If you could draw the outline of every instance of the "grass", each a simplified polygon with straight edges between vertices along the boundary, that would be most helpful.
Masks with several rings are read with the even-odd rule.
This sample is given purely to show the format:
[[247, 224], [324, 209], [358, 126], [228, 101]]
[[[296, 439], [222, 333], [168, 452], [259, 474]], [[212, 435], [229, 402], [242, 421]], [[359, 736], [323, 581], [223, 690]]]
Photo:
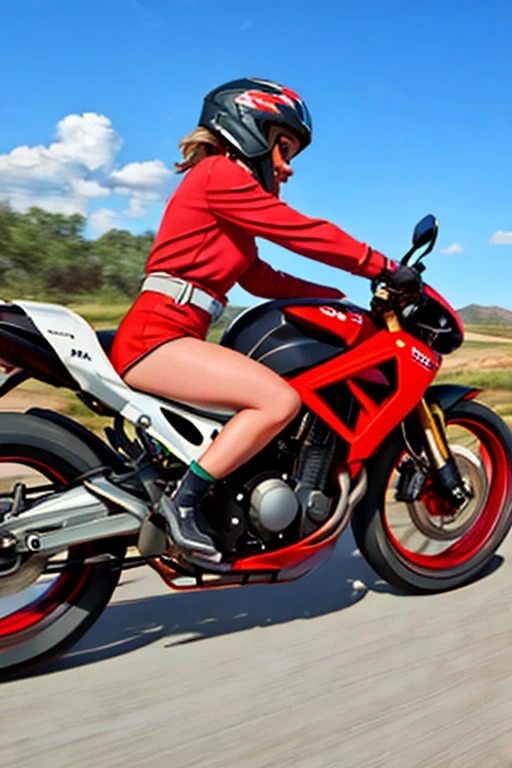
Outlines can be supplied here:
[[464, 350], [478, 350], [483, 349], [487, 351], [498, 352], [512, 353], [512, 345], [507, 342], [502, 343], [498, 342], [482, 341], [465, 341], [462, 348]]
[[65, 415], [79, 422], [84, 426], [99, 435], [103, 435], [105, 427], [112, 425], [112, 417], [101, 416], [93, 412], [86, 406], [71, 392], [66, 392], [66, 405], [60, 411]]
[[464, 326], [466, 332], [472, 332], [482, 334], [498, 336], [502, 336], [506, 338], [512, 338], [512, 326], [500, 325], [489, 325], [469, 324]]
[[92, 325], [98, 330], [106, 328], [115, 328], [118, 326], [132, 304], [132, 302], [127, 301], [122, 303], [104, 304], [91, 302], [84, 304], [69, 304], [69, 308], [86, 319]]
[[475, 371], [467, 370], [453, 370], [441, 371], [436, 378], [435, 383], [447, 383], [460, 384], [485, 389], [512, 390], [512, 369], [506, 368], [496, 368], [492, 369]]

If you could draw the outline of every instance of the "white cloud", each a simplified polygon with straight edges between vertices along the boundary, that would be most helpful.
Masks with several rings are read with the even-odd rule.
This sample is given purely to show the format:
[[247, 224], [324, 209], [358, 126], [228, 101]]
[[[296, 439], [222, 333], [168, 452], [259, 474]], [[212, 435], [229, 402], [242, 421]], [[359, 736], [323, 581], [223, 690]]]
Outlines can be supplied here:
[[[120, 168], [115, 168], [115, 160], [123, 141], [106, 116], [90, 112], [79, 114], [70, 114], [57, 124], [55, 139], [49, 146], [18, 146], [8, 154], [0, 155], [0, 199], [7, 199], [15, 211], [25, 211], [32, 206], [38, 206], [52, 212], [87, 214], [90, 199], [124, 195], [129, 197], [128, 216], [144, 216], [144, 202], [163, 201], [167, 197], [172, 173], [161, 160], [130, 163]], [[99, 232], [115, 213], [105, 208], [90, 215], [91, 225]]]
[[461, 253], [465, 250], [464, 249], [461, 244], [457, 243], [454, 243], [444, 249], [440, 249], [440, 253], [444, 255], [452, 255]]
[[512, 231], [508, 231], [498, 230], [490, 237], [489, 243], [495, 245], [512, 245]]
[[94, 171], [100, 168], [110, 168], [117, 153], [121, 147], [123, 142], [120, 136], [111, 126], [111, 122], [107, 117], [94, 113], [85, 113], [81, 115], [72, 114], [66, 117], [57, 124], [57, 142], [50, 145], [49, 150], [56, 158], [65, 163], [75, 163], [86, 168], [90, 171]]
[[172, 174], [162, 161], [158, 160], [154, 160], [141, 163], [135, 162], [128, 164], [118, 171], [114, 171], [111, 175], [111, 180], [114, 186], [124, 191], [146, 192], [153, 195], [165, 186]]
[[131, 218], [136, 218], [144, 216], [146, 212], [143, 201], [140, 197], [132, 196], [130, 200], [129, 205], [127, 209], [123, 210], [122, 214]]
[[145, 209], [144, 204], [148, 202], [154, 202], [164, 198], [172, 173], [161, 160], [155, 160], [140, 163], [136, 162], [128, 164], [119, 170], [112, 173], [110, 177], [110, 181], [116, 193], [130, 196], [129, 208], [122, 212], [129, 217], [141, 217], [145, 215]]
[[89, 216], [89, 220], [91, 227], [96, 235], [99, 236], [103, 234], [114, 227], [116, 215], [115, 211], [105, 208], [103, 208], [94, 212]]
[[81, 196], [87, 198], [99, 198], [108, 196], [111, 194], [111, 190], [107, 187], [103, 187], [97, 181], [78, 178], [79, 179], [71, 179], [70, 182], [71, 186], [76, 193]]

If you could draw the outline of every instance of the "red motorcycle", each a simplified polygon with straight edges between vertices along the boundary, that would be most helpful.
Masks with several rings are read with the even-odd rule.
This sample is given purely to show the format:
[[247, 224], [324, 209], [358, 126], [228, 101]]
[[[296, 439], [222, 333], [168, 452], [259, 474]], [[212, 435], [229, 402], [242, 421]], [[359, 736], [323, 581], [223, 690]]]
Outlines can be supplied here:
[[[97, 332], [66, 307], [21, 301], [0, 305], [0, 397], [29, 376], [73, 391], [93, 410], [114, 420], [105, 431], [110, 445], [75, 421], [52, 411], [34, 408], [22, 414], [0, 413], [0, 674], [11, 675], [62, 652], [91, 626], [110, 599], [122, 568], [149, 562], [174, 590], [193, 590], [297, 580], [327, 559], [350, 521], [360, 553], [384, 580], [409, 593], [439, 592], [467, 584], [488, 564], [512, 524], [512, 437], [506, 425], [493, 411], [474, 400], [480, 390], [454, 385], [431, 386], [443, 357], [461, 346], [464, 331], [455, 311], [428, 285], [414, 295], [402, 293], [383, 281], [375, 285], [370, 311], [345, 301], [283, 300], [268, 302], [246, 311], [232, 323], [221, 343], [251, 357], [284, 376], [302, 397], [303, 410], [287, 428], [255, 457], [217, 485], [204, 510], [204, 521], [223, 555], [219, 563], [211, 563], [176, 549], [157, 510], [160, 496], [174, 487], [192, 459], [198, 458], [232, 414], [159, 398], [129, 389], [113, 370], [107, 355], [115, 332]], [[412, 247], [402, 261], [403, 265], [421, 248], [425, 248], [411, 268], [420, 274], [437, 237], [437, 220], [428, 215], [415, 227]], [[137, 545], [141, 557], [125, 556], [128, 546]]]

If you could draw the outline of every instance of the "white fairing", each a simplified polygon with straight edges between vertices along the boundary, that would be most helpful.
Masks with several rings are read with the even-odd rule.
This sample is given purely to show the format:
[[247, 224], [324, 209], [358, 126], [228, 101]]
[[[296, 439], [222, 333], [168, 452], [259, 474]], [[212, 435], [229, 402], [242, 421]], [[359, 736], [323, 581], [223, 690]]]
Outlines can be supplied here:
[[[118, 412], [128, 421], [136, 425], [142, 416], [147, 417], [150, 422], [147, 432], [167, 447], [178, 457], [187, 463], [199, 457], [211, 442], [216, 433], [222, 429], [222, 422], [217, 421], [213, 410], [211, 418], [193, 414], [174, 403], [129, 388], [117, 373], [103, 350], [91, 325], [77, 314], [62, 305], [25, 301], [15, 301], [17, 305], [22, 308], [54, 350], [67, 369], [83, 390]], [[162, 409], [176, 413], [193, 424], [203, 437], [199, 445], [193, 444], [175, 430], [163, 415]], [[163, 372], [162, 376], [172, 376], [170, 372]], [[228, 413], [218, 408], [219, 415]]]

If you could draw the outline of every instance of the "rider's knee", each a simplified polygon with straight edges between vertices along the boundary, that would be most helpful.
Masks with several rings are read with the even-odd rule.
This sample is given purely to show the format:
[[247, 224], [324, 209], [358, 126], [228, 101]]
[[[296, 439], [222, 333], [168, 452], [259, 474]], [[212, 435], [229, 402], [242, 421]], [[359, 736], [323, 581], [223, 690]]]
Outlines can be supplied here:
[[286, 424], [297, 415], [302, 405], [300, 397], [295, 389], [289, 385], [282, 387], [279, 392], [272, 399], [272, 409], [275, 415], [277, 423]]

